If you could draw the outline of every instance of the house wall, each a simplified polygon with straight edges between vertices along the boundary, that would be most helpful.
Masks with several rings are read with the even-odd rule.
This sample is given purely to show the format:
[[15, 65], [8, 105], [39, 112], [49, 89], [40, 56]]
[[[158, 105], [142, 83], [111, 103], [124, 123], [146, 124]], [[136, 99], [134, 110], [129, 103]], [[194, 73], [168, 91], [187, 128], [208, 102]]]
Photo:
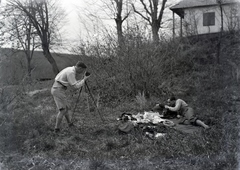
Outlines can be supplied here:
[[[208, 7], [190, 8], [184, 10], [183, 29], [183, 34], [187, 35], [192, 35], [203, 34], [220, 32], [221, 28], [221, 16], [220, 7], [218, 6], [210, 6]], [[223, 29], [226, 31], [239, 29], [239, 20], [234, 16], [236, 16], [235, 12], [236, 6], [232, 5], [223, 5]], [[203, 26], [203, 14], [208, 12], [215, 12], [215, 25], [211, 26]]]

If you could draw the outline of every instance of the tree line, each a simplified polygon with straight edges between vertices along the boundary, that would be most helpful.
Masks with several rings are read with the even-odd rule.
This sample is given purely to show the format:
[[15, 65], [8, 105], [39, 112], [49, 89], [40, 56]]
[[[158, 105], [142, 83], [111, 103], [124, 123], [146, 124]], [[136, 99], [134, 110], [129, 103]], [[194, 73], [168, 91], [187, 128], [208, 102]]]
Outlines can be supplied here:
[[[31, 63], [35, 49], [40, 48], [43, 52], [44, 56], [48, 61], [51, 64], [54, 74], [58, 74], [59, 70], [58, 66], [51, 53], [51, 47], [62, 41], [61, 39], [60, 30], [66, 17], [65, 10], [62, 8], [57, 0], [7, 0], [7, 1], [5, 6], [1, 5], [1, 14], [0, 12], [1, 19], [0, 28], [2, 43], [18, 42], [19, 48], [23, 50], [25, 54], [28, 69], [28, 75], [30, 78], [32, 69]], [[152, 36], [152, 40], [155, 44], [159, 43], [159, 31], [163, 23], [164, 12], [167, 7], [167, 0], [138, 0], [134, 1], [128, 0], [109, 0], [107, 1], [102, 1], [102, 4], [107, 6], [109, 12], [111, 11], [109, 15], [110, 18], [114, 19], [116, 25], [117, 41], [117, 45], [120, 52], [125, 46], [125, 37], [123, 29], [123, 24], [134, 12], [151, 27]]]

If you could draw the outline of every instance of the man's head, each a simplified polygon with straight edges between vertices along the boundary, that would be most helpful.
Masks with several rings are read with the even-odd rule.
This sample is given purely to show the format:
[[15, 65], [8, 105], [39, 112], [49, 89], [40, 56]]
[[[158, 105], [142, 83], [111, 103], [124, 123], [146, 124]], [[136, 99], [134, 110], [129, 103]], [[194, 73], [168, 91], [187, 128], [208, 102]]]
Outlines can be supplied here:
[[176, 99], [176, 97], [175, 96], [171, 96], [167, 101], [168, 101], [168, 105], [171, 106], [175, 105]]
[[76, 69], [76, 73], [79, 74], [84, 73], [86, 71], [87, 67], [83, 62], [78, 61], [75, 66]]

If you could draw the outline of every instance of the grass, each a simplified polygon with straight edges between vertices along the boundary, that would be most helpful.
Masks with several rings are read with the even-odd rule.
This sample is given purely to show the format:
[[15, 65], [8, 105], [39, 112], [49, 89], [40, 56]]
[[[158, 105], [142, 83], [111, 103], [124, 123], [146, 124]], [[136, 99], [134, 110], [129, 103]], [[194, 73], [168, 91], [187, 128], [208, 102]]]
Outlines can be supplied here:
[[[161, 169], [172, 170], [176, 169], [183, 170], [187, 169], [198, 170], [206, 169], [211, 170], [221, 169], [223, 170], [236, 169], [238, 165], [239, 117], [238, 113], [240, 108], [240, 105], [237, 100], [239, 95], [238, 91], [239, 87], [236, 80], [227, 61], [233, 56], [222, 58], [222, 64], [214, 64], [204, 57], [204, 63], [208, 63], [207, 65], [197, 61], [193, 62], [192, 56], [185, 52], [184, 55], [184, 60], [179, 57], [174, 59], [175, 69], [170, 71], [168, 76], [165, 80], [167, 87], [160, 87], [170, 89], [174, 92], [178, 92], [178, 96], [183, 98], [194, 107], [199, 117], [212, 127], [207, 131], [202, 129], [199, 133], [187, 134], [177, 131], [171, 128], [166, 128], [167, 134], [162, 138], [152, 140], [144, 136], [137, 128], [133, 133], [126, 135], [119, 135], [117, 128], [118, 124], [117, 117], [123, 112], [130, 112], [134, 114], [148, 109], [152, 107], [154, 103], [167, 99], [168, 96], [153, 94], [147, 99], [143, 93], [133, 96], [130, 95], [122, 96], [120, 90], [111, 86], [111, 82], [97, 82], [103, 86], [100, 93], [94, 83], [89, 82], [90, 87], [96, 95], [98, 99], [98, 108], [101, 114], [104, 118], [104, 123], [101, 119], [97, 111], [89, 108], [94, 107], [91, 98], [87, 99], [86, 95], [81, 97], [74, 115], [75, 124], [75, 128], [68, 128], [66, 120], [62, 121], [60, 134], [56, 134], [52, 131], [54, 126], [56, 115], [56, 107], [49, 91], [53, 81], [37, 82], [32, 82], [32, 84], [10, 87], [21, 92], [10, 94], [15, 97], [12, 101], [7, 100], [7, 107], [1, 107], [0, 118], [0, 167], [13, 170], [26, 169], [81, 169], [92, 170], [96, 169], [103, 170], [118, 170], [123, 169], [130, 170]], [[68, 98], [73, 107], [77, 98], [77, 93], [72, 94], [69, 91]], [[194, 54], [202, 50], [198, 45], [198, 49], [191, 49], [190, 52]], [[39, 90], [33, 95], [29, 95], [29, 92]], [[3, 102], [6, 97], [2, 97]]]
[[50, 94], [45, 93], [30, 97], [28, 96], [19, 96], [21, 102], [15, 103], [14, 109], [10, 112], [1, 114], [0, 119], [2, 123], [1, 130], [1, 147], [1, 151], [5, 156], [2, 155], [1, 161], [8, 169], [25, 169], [29, 168], [38, 169], [67, 169], [71, 168], [80, 169], [147, 169], [203, 169], [214, 169], [217, 167], [221, 169], [227, 169], [236, 167], [237, 161], [234, 154], [238, 149], [234, 142], [237, 138], [238, 115], [234, 112], [228, 112], [219, 117], [215, 117], [211, 123], [212, 129], [208, 131], [202, 131], [198, 134], [186, 135], [172, 129], [168, 129], [168, 133], [165, 137], [158, 140], [151, 140], [137, 133], [126, 135], [119, 135], [116, 128], [118, 123], [116, 119], [119, 115], [121, 108], [125, 108], [131, 106], [135, 109], [136, 101], [126, 104], [122, 103], [116, 108], [102, 108], [101, 113], [105, 119], [103, 123], [96, 112], [89, 112], [82, 98], [75, 114], [76, 125], [73, 129], [69, 129], [66, 124], [65, 119], [62, 123], [62, 133], [58, 135], [54, 134], [51, 130], [54, 126], [56, 113], [54, 103]]

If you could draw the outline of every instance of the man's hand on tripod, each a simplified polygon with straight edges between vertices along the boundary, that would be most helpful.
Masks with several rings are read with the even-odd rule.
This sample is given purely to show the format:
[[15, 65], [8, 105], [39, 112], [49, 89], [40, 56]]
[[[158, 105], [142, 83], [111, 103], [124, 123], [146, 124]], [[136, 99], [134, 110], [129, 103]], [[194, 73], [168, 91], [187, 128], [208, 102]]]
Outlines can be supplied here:
[[77, 88], [78, 89], [82, 87], [86, 81], [90, 76], [90, 73], [89, 72], [85, 72], [84, 76], [82, 80], [78, 80], [76, 84], [74, 85], [76, 89]]

